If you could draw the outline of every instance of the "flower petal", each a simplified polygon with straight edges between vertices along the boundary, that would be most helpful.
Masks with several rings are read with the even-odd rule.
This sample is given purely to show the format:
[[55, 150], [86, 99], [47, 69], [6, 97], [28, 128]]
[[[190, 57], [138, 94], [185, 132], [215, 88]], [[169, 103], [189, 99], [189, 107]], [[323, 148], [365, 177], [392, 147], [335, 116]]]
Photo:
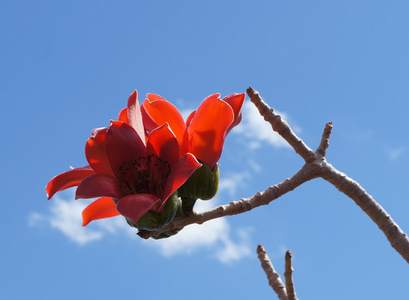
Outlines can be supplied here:
[[129, 124], [118, 121], [111, 121], [111, 124], [107, 131], [105, 141], [105, 145], [106, 153], [112, 169], [115, 175], [117, 177], [119, 169], [123, 163], [132, 162], [137, 159], [141, 156], [145, 156], [146, 152], [146, 148], [145, 145], [138, 134], [135, 131]]
[[190, 125], [191, 121], [196, 113], [196, 111], [192, 111], [194, 112], [191, 112], [186, 121], [186, 126], [188, 127]]
[[120, 215], [120, 214], [116, 209], [116, 205], [113, 199], [107, 197], [103, 197], [96, 200], [89, 205], [83, 210], [82, 215], [83, 222], [82, 226], [85, 226], [91, 222], [91, 221], [106, 218], [108, 218]]
[[118, 181], [113, 177], [109, 175], [105, 174], [96, 174], [88, 177], [81, 181], [76, 191], [76, 195], [75, 199], [84, 198], [109, 197], [117, 199], [121, 198], [122, 196]]
[[183, 156], [188, 150], [188, 137], [185, 123], [181, 114], [175, 106], [161, 97], [157, 95], [153, 94], [148, 94], [148, 98], [142, 104], [141, 109], [144, 116], [144, 121], [145, 127], [148, 131], [152, 131], [153, 129], [162, 125], [168, 123], [171, 129], [175, 135], [179, 143], [180, 151]]
[[150, 102], [157, 100], [163, 100], [167, 101], [164, 98], [159, 95], [151, 93], [149, 93], [147, 94], [147, 98], [148, 98]]
[[128, 115], [127, 108], [123, 108], [120, 112], [118, 116], [118, 121], [123, 121], [121, 122], [129, 123], [128, 119]]
[[234, 94], [224, 97], [222, 100], [226, 102], [232, 107], [234, 114], [234, 120], [232, 124], [230, 126], [227, 132], [228, 133], [233, 128], [239, 124], [241, 120], [242, 116], [241, 111], [245, 98], [245, 94], [243, 93], [239, 94], [235, 93]]
[[224, 140], [228, 129], [233, 122], [234, 118], [234, 113], [232, 108], [225, 102], [219, 99], [219, 94], [215, 94], [206, 98], [199, 107], [192, 119], [188, 128], [189, 140], [189, 152], [193, 154], [196, 158], [205, 163], [212, 169], [213, 169], [220, 157], [224, 143]]
[[197, 169], [202, 165], [198, 161], [191, 153], [187, 153], [187, 154], [180, 158], [172, 167], [171, 173], [169, 175], [166, 182], [162, 197], [162, 203], [159, 209], [160, 213], [162, 211], [166, 203], [166, 201], [172, 193], [180, 187], [193, 173]]
[[171, 130], [170, 130], [169, 126], [166, 122], [165, 124], [159, 127], [152, 131], [148, 138], [147, 147], [147, 151], [146, 155], [148, 156], [154, 154], [163, 160], [168, 162], [172, 166], [179, 158], [179, 145], [177, 140], [175, 136]]
[[50, 180], [46, 187], [47, 198], [50, 199], [55, 193], [77, 185], [84, 179], [89, 176], [95, 174], [95, 171], [89, 166], [79, 168], [75, 168], [69, 171], [60, 174], [56, 176]]
[[135, 195], [130, 195], [120, 199], [117, 204], [116, 208], [119, 213], [125, 217], [129, 219], [134, 223], [136, 223], [140, 217], [151, 209], [155, 212], [161, 203], [161, 199], [154, 195], [148, 194], [133, 194]]
[[145, 136], [145, 132], [142, 120], [141, 109], [140, 111], [139, 103], [137, 97], [137, 91], [135, 90], [130, 96], [128, 99], [127, 113], [128, 117], [128, 122], [134, 129], [138, 135], [141, 139], [144, 145], [146, 144]]
[[97, 173], [102, 173], [106, 174], [113, 175], [113, 173], [108, 160], [105, 149], [105, 140], [107, 128], [100, 128], [92, 130], [92, 135], [87, 141], [85, 148], [85, 152], [88, 162], [93, 169]]

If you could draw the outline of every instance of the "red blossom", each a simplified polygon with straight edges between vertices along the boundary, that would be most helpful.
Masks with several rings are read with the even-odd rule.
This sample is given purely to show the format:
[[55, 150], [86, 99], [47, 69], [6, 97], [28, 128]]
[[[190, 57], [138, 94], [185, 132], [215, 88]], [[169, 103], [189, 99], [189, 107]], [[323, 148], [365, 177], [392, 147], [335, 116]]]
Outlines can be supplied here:
[[244, 93], [240, 94], [233, 94], [220, 99], [220, 94], [215, 94], [208, 97], [204, 100], [197, 110], [191, 113], [185, 123], [179, 111], [170, 103], [160, 96], [153, 94], [148, 94], [147, 99], [143, 102], [141, 107], [145, 128], [149, 131], [163, 124], [168, 123], [178, 140], [181, 151], [181, 155], [188, 152], [193, 154], [198, 160], [204, 163], [213, 169], [221, 155], [224, 144], [225, 137], [232, 128], [238, 125], [241, 120], [241, 110], [245, 97]]
[[151, 129], [147, 136], [143, 123], [136, 90], [129, 98], [127, 108], [121, 111], [117, 121], [111, 121], [111, 125], [107, 128], [94, 129], [86, 144], [85, 151], [89, 166], [75, 169], [61, 174], [53, 178], [46, 187], [47, 194], [49, 199], [57, 192], [73, 186], [78, 186], [76, 193], [76, 198], [92, 198], [101, 197], [89, 205], [83, 212], [83, 227], [93, 220], [111, 217], [121, 214], [135, 223], [142, 215], [149, 211], [160, 214], [163, 210], [170, 195], [180, 187], [201, 164], [189, 153], [180, 153], [178, 139], [166, 123]]

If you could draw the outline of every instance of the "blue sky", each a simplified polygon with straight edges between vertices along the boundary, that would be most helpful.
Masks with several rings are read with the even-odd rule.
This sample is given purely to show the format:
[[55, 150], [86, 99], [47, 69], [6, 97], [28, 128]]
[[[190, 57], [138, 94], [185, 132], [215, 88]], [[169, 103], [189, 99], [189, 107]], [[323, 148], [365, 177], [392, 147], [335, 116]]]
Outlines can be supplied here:
[[[0, 172], [4, 205], [1, 214], [0, 296], [4, 299], [115, 299], [119, 298], [184, 299], [271, 299], [275, 297], [257, 259], [256, 248], [259, 243], [264, 245], [276, 269], [282, 274], [286, 249], [293, 252], [295, 289], [300, 299], [385, 299], [405, 297], [409, 291], [409, 267], [391, 247], [382, 233], [354, 203], [321, 178], [310, 182], [270, 204], [245, 214], [216, 220], [201, 226], [190, 226], [173, 238], [161, 241], [141, 240], [120, 217], [93, 222], [85, 228], [81, 227], [80, 211], [89, 201], [73, 201], [74, 189], [68, 190], [47, 201], [44, 188], [49, 179], [73, 166], [85, 166], [84, 145], [92, 129], [108, 125], [125, 105], [129, 95], [137, 88], [142, 101], [147, 93], [157, 93], [172, 102], [185, 113], [196, 108], [206, 96], [217, 92], [225, 95], [244, 92], [249, 85], [258, 90], [268, 104], [278, 110], [312, 149], [318, 146], [325, 123], [332, 120], [334, 127], [326, 159], [337, 168], [359, 182], [391, 215], [404, 231], [409, 232], [408, 137], [407, 115], [409, 108], [409, 3], [405, 1], [158, 1], [5, 1], [0, 4], [0, 81], [1, 117], [5, 127], [0, 144], [2, 166]], [[289, 177], [302, 167], [303, 160], [278, 137], [269, 131], [249, 102], [243, 107], [243, 123], [228, 135], [221, 161], [221, 187], [216, 199], [200, 203], [200, 210], [250, 196]]]

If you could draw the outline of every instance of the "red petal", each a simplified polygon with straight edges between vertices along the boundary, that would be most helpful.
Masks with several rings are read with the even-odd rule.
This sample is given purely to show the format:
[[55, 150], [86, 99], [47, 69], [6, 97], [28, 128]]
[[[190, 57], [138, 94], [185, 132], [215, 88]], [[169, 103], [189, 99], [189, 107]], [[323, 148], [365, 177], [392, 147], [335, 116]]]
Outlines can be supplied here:
[[89, 166], [79, 168], [75, 168], [69, 171], [60, 174], [56, 176], [50, 180], [46, 187], [47, 198], [50, 199], [56, 192], [64, 190], [71, 187], [76, 186], [84, 179], [89, 176], [95, 174], [95, 171]]
[[116, 205], [113, 199], [107, 197], [103, 197], [96, 200], [89, 205], [83, 210], [82, 215], [83, 222], [82, 226], [85, 226], [91, 222], [91, 221], [106, 218], [108, 218], [120, 215], [116, 209]]
[[141, 109], [140, 111], [139, 103], [137, 99], [137, 91], [135, 90], [131, 95], [128, 100], [127, 112], [128, 116], [128, 121], [129, 123], [134, 129], [141, 139], [144, 145], [146, 144], [145, 136], [145, 132], [142, 120]]
[[121, 110], [118, 116], [118, 121], [123, 121], [121, 122], [129, 123], [128, 118], [127, 112], [127, 108], [125, 108]]
[[106, 174], [113, 175], [113, 173], [108, 160], [105, 149], [105, 140], [107, 128], [99, 128], [92, 131], [92, 136], [88, 139], [85, 147], [85, 151], [86, 157], [90, 165], [95, 171], [97, 173], [102, 173]]
[[[201, 166], [201, 165], [192, 154], [188, 153], [180, 158], [173, 166], [171, 172], [168, 177], [166, 183], [162, 196], [162, 200], [167, 200], [171, 194], [181, 186], [193, 173], [197, 169]], [[163, 201], [161, 207], [159, 208], [159, 212], [162, 211], [167, 201]]]
[[223, 101], [227, 102], [232, 108], [234, 113], [234, 120], [232, 124], [230, 126], [227, 132], [229, 132], [232, 128], [236, 126], [240, 123], [242, 116], [241, 111], [245, 98], [245, 94], [243, 93], [239, 94], [235, 93], [235, 94], [230, 95], [223, 98]]
[[186, 121], [186, 126], [188, 127], [190, 125], [191, 121], [196, 113], [196, 111], [193, 111], [188, 117]]
[[164, 98], [159, 95], [151, 93], [149, 93], [147, 94], [147, 98], [148, 98], [150, 102], [157, 100], [163, 100], [167, 101]]
[[191, 121], [188, 128], [189, 140], [189, 152], [193, 154], [198, 159], [205, 163], [212, 169], [220, 158], [226, 134], [228, 129], [233, 122], [234, 118], [233, 109], [225, 102], [219, 99], [218, 100], [219, 94], [215, 94], [206, 98], [199, 107]]
[[111, 121], [111, 124], [107, 131], [105, 141], [106, 141], [105, 145], [106, 153], [112, 169], [116, 176], [119, 168], [123, 163], [128, 162], [132, 162], [137, 159], [141, 156], [145, 156], [146, 152], [146, 148], [144, 144], [139, 136], [131, 126], [126, 123], [118, 121]]
[[159, 126], [156, 123], [149, 115], [146, 111], [144, 105], [145, 102], [148, 101], [147, 99], [142, 103], [141, 108], [141, 112], [143, 120], [143, 122], [145, 130], [149, 132], [149, 133], [153, 130]]
[[121, 191], [119, 187], [119, 184], [115, 178], [109, 175], [105, 174], [96, 174], [88, 177], [81, 181], [76, 191], [76, 199], [83, 198], [109, 197], [118, 199], [122, 197]]
[[[137, 222], [140, 217], [147, 212], [153, 208], [160, 206], [161, 200], [156, 196], [149, 194], [133, 194], [135, 195], [130, 195], [120, 199], [117, 204], [116, 208], [119, 213], [133, 222]], [[156, 211], [156, 209], [153, 210]]]
[[169, 102], [157, 95], [152, 94], [148, 94], [149, 100], [145, 100], [142, 104], [141, 110], [149, 117], [143, 120], [149, 128], [150, 127], [149, 131], [153, 130], [152, 126], [158, 127], [164, 125], [162, 124], [168, 123], [171, 129], [175, 135], [179, 143], [182, 156], [188, 151], [188, 139], [186, 127], [185, 123], [182, 116], [176, 107]]
[[172, 166], [179, 158], [179, 145], [177, 140], [175, 136], [171, 130], [170, 130], [169, 126], [166, 122], [165, 124], [156, 129], [152, 131], [148, 138], [147, 147], [147, 156], [152, 154], [156, 154], [161, 159], [168, 162]]

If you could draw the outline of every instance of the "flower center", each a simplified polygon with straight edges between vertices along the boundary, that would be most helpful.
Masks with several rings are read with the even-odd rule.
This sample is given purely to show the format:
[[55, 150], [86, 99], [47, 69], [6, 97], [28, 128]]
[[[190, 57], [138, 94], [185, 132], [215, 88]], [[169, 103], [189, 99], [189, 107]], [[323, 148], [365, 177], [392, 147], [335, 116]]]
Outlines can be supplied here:
[[169, 163], [154, 155], [150, 155], [146, 157], [142, 156], [131, 162], [125, 162], [119, 167], [117, 176], [122, 194], [125, 196], [135, 194], [152, 194], [157, 195], [163, 190], [166, 179], [169, 175], [171, 170]]

